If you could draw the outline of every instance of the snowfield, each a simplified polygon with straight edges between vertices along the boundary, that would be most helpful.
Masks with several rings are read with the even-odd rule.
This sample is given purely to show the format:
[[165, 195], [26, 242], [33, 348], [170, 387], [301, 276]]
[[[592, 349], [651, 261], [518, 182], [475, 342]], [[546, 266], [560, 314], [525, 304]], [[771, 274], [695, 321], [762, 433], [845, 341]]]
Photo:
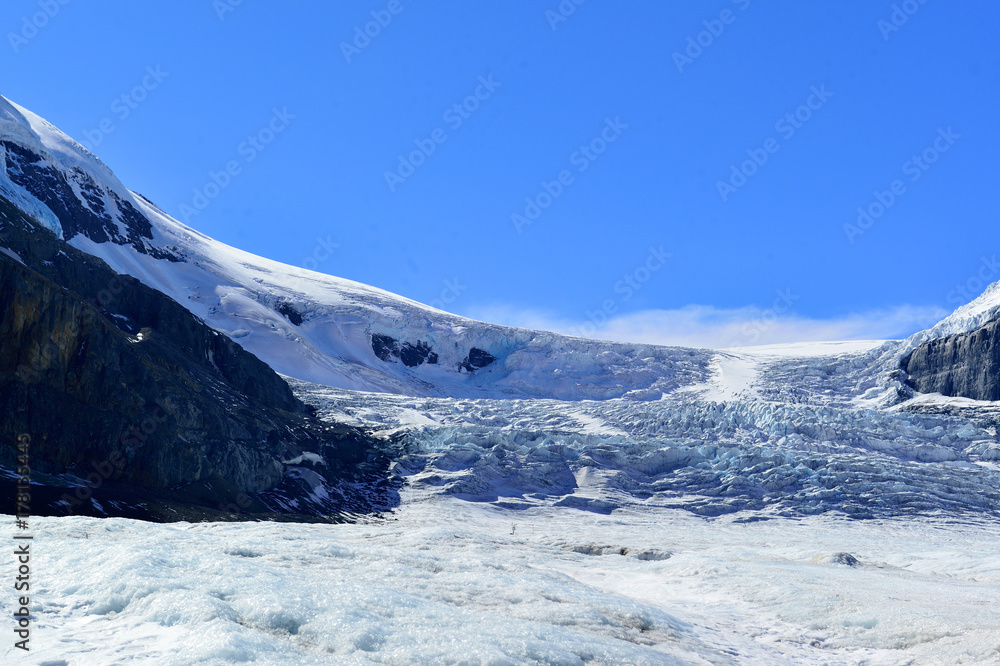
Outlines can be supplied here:
[[746, 522], [737, 514], [707, 520], [682, 511], [622, 511], [610, 516], [551, 507], [514, 511], [448, 498], [412, 498], [386, 521], [346, 525], [210, 524], [148, 524], [121, 519], [53, 518], [35, 519], [36, 622], [30, 663], [93, 665], [134, 662], [168, 665], [261, 664], [891, 664], [998, 663], [1000, 654], [1000, 566], [997, 525], [929, 518], [858, 521], [823, 517]]

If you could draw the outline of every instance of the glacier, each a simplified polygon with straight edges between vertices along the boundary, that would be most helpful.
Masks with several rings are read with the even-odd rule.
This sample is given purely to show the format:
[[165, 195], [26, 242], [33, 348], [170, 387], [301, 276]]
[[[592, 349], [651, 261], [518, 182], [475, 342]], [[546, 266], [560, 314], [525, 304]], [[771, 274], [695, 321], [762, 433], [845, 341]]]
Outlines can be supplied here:
[[40, 584], [31, 663], [90, 665], [131, 662], [177, 665], [268, 664], [865, 664], [996, 663], [1000, 653], [1000, 577], [997, 524], [932, 518], [859, 520], [814, 516], [796, 520], [744, 521], [739, 514], [711, 519], [683, 512], [628, 510], [609, 515], [540, 507], [519, 512], [447, 498], [410, 500], [390, 519], [340, 525], [284, 525], [269, 523], [147, 524], [118, 518], [37, 519], [36, 548]]
[[[0, 97], [0, 194], [57, 237], [165, 294], [275, 369], [323, 421], [360, 427], [374, 434], [390, 460], [391, 481], [401, 488], [402, 504], [383, 515], [352, 516], [346, 524], [212, 523], [152, 524], [118, 518], [35, 518], [38, 578], [34, 659], [39, 663], [278, 664], [342, 663], [561, 664], [867, 664], [1000, 663], [1000, 568], [997, 509], [1000, 499], [999, 404], [912, 391], [899, 361], [926, 341], [975, 330], [1000, 316], [1000, 282], [932, 328], [904, 340], [812, 343], [725, 350], [693, 349], [591, 340], [472, 321], [360, 283], [270, 261], [215, 241], [176, 220], [143, 196], [127, 189], [97, 157], [32, 112]], [[67, 199], [49, 203], [78, 211], [100, 228], [64, 224], [50, 206], [24, 186], [25, 165], [70, 184]], [[322, 454], [307, 450], [277, 462], [323, 506], [328, 491]]]
[[996, 517], [1000, 490], [1000, 446], [991, 408], [960, 409], [964, 400], [930, 396], [884, 408], [871, 406], [880, 399], [879, 384], [867, 368], [892, 345], [846, 343], [721, 353], [706, 383], [687, 386], [659, 400], [574, 401], [414, 398], [340, 390], [289, 380], [296, 392], [326, 418], [371, 428], [392, 442], [396, 472], [412, 486], [438, 494], [515, 509], [543, 506], [564, 506], [607, 513], [626, 508], [680, 508], [708, 517], [751, 510], [763, 517], [794, 517], [831, 512], [861, 518], [946, 513]]

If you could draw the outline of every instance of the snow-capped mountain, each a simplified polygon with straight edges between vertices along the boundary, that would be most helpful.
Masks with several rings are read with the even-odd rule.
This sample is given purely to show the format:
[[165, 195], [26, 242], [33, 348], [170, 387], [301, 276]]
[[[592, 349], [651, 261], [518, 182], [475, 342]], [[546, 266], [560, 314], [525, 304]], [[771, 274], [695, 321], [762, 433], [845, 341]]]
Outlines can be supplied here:
[[[80, 250], [103, 260], [115, 271], [129, 275], [173, 298], [211, 327], [233, 339], [282, 375], [331, 387], [422, 396], [505, 398], [616, 399], [656, 400], [681, 387], [704, 384], [718, 355], [709, 351], [589, 340], [485, 323], [459, 317], [364, 284], [268, 260], [218, 242], [176, 220], [140, 194], [128, 190], [99, 159], [47, 121], [0, 96], [0, 194], [47, 229]], [[995, 319], [1000, 311], [999, 282], [973, 302], [961, 308], [933, 328], [870, 352], [868, 398], [884, 405], [907, 393], [894, 374], [906, 356], [929, 341], [974, 331]]]
[[[911, 401], [914, 386], [943, 387], [996, 384], [974, 368], [981, 350], [962, 337], [963, 376], [952, 377], [954, 351], [926, 352], [991, 324], [1000, 308], [1000, 287], [996, 286], [931, 329], [903, 341], [785, 346], [738, 351], [713, 351], [594, 341], [467, 320], [360, 283], [277, 263], [219, 243], [173, 219], [141, 195], [130, 191], [94, 156], [40, 117], [3, 99], [0, 109], [0, 194], [37, 222], [39, 234], [53, 233], [74, 248], [164, 294], [286, 376], [300, 399], [317, 408], [324, 419], [405, 438], [392, 453], [396, 474], [446, 493], [506, 504], [539, 502], [598, 508], [661, 502], [719, 514], [751, 506], [810, 513], [831, 509], [864, 514], [906, 511], [928, 506], [966, 510], [991, 505], [995, 450], [989, 423], [951, 418], [954, 402]], [[275, 466], [307, 479], [324, 457], [301, 447], [282, 444], [296, 464]], [[982, 461], [975, 474], [944, 467], [928, 478], [925, 462]], [[831, 464], [868, 480], [859, 486], [825, 472]], [[864, 499], [864, 487], [895, 487], [884, 502]], [[956, 484], [979, 489], [953, 498], [947, 489]], [[376, 393], [400, 394], [401, 404]], [[511, 437], [512, 423], [528, 430]], [[590, 399], [601, 403], [561, 403]]]
[[[35, 432], [33, 500], [46, 541], [48, 596], [40, 614], [41, 658], [63, 664], [65, 656], [106, 663], [142, 655], [166, 663], [180, 650], [183, 663], [330, 663], [492, 662], [502, 663], [892, 663], [994, 662], [1000, 651], [996, 618], [980, 611], [998, 600], [995, 517], [1000, 496], [999, 403], [943, 395], [993, 391], [998, 385], [1000, 284], [930, 329], [902, 341], [816, 343], [715, 351], [593, 341], [470, 321], [368, 286], [263, 259], [207, 238], [121, 184], [102, 162], [41, 118], [0, 97], [0, 402], [3, 436]], [[300, 519], [350, 518], [350, 524], [282, 526], [271, 522], [151, 525], [120, 517], [175, 521], [273, 518], [277, 513]], [[108, 566], [97, 572], [79, 554], [82, 538]], [[0, 455], [0, 477], [14, 478], [10, 447]], [[62, 517], [67, 512], [114, 518]]]
[[541, 397], [568, 399], [604, 399], [624, 396], [653, 400], [683, 384], [703, 380], [711, 354], [700, 351], [593, 341], [483, 323], [455, 316], [363, 284], [271, 261], [220, 243], [175, 220], [139, 194], [129, 191], [95, 156], [37, 115], [0, 97], [0, 191], [17, 206], [78, 249], [105, 260], [116, 272], [130, 275], [175, 299], [212, 327], [234, 339], [281, 374], [334, 387], [418, 395]]

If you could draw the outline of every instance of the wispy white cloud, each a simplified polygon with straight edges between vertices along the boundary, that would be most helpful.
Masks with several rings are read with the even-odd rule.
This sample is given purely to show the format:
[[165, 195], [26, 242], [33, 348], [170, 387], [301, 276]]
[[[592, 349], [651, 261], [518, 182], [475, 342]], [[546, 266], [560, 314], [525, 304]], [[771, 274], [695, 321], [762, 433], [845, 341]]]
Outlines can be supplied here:
[[524, 310], [502, 305], [469, 308], [459, 314], [482, 321], [606, 340], [708, 348], [724, 348], [799, 342], [900, 339], [930, 327], [949, 314], [947, 310], [934, 306], [913, 306], [905, 305], [850, 314], [832, 318], [816, 319], [754, 307], [722, 309], [709, 306], [693, 305], [671, 310], [648, 310], [613, 316], [602, 324], [589, 320], [575, 320], [536, 310]]

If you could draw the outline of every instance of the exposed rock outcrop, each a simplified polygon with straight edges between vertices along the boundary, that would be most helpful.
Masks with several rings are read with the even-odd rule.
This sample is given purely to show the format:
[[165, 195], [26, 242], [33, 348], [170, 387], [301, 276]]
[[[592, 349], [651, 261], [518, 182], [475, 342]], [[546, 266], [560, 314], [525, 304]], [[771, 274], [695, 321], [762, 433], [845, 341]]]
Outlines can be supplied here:
[[475, 347], [473, 347], [460, 366], [469, 372], [473, 372], [477, 369], [483, 368], [493, 363], [496, 359], [493, 355], [486, 351]]
[[293, 325], [300, 326], [304, 321], [303, 315], [291, 303], [285, 302], [280, 302], [277, 306], [277, 311], [289, 320]]
[[382, 334], [372, 334], [372, 349], [378, 359], [387, 362], [393, 362], [393, 359], [399, 359], [406, 367], [415, 367], [424, 363], [433, 364], [438, 363], [438, 354], [434, 352], [428, 343], [419, 340], [415, 343], [405, 342], [401, 343], [390, 336]]
[[923, 344], [902, 360], [901, 367], [908, 375], [908, 384], [917, 391], [924, 393], [940, 393], [944, 395], [991, 401], [1000, 400], [1000, 321], [994, 321], [974, 331], [933, 340]]
[[[198, 506], [217, 512], [238, 496], [240, 510], [314, 515], [371, 510], [380, 498], [331, 494], [330, 489], [341, 482], [385, 478], [373, 440], [360, 430], [318, 422], [280, 376], [229, 338], [212, 330], [178, 303], [132, 278], [116, 274], [100, 260], [79, 251], [40, 228], [4, 198], [0, 199], [0, 271], [0, 441], [13, 442], [22, 432], [32, 435], [31, 469], [55, 487], [93, 478], [104, 496], [137, 498], [186, 507], [185, 519], [199, 516]], [[292, 460], [308, 450], [328, 461], [322, 480], [306, 484], [281, 461]], [[331, 502], [310, 502], [317, 483], [327, 484]], [[1, 446], [0, 466], [13, 466], [15, 448]], [[49, 511], [57, 513], [59, 491], [39, 492], [39, 497], [50, 497]], [[105, 514], [142, 516], [134, 509], [118, 511], [104, 503]], [[33, 511], [46, 512], [45, 506], [35, 503]], [[83, 495], [96, 498], [95, 487]]]
[[[80, 233], [98, 243], [111, 242], [121, 245], [130, 245], [139, 252], [170, 261], [181, 261], [177, 255], [152, 244], [152, 225], [130, 202], [121, 198], [112, 190], [103, 189], [88, 173], [78, 169], [65, 173], [48, 163], [44, 158], [23, 145], [9, 140], [0, 141], [0, 154], [4, 159], [7, 177], [14, 183], [22, 187], [51, 210], [59, 220], [64, 232], [64, 239], [68, 241]], [[74, 189], [78, 190], [86, 205], [76, 196]], [[109, 205], [117, 210], [108, 210]]]

